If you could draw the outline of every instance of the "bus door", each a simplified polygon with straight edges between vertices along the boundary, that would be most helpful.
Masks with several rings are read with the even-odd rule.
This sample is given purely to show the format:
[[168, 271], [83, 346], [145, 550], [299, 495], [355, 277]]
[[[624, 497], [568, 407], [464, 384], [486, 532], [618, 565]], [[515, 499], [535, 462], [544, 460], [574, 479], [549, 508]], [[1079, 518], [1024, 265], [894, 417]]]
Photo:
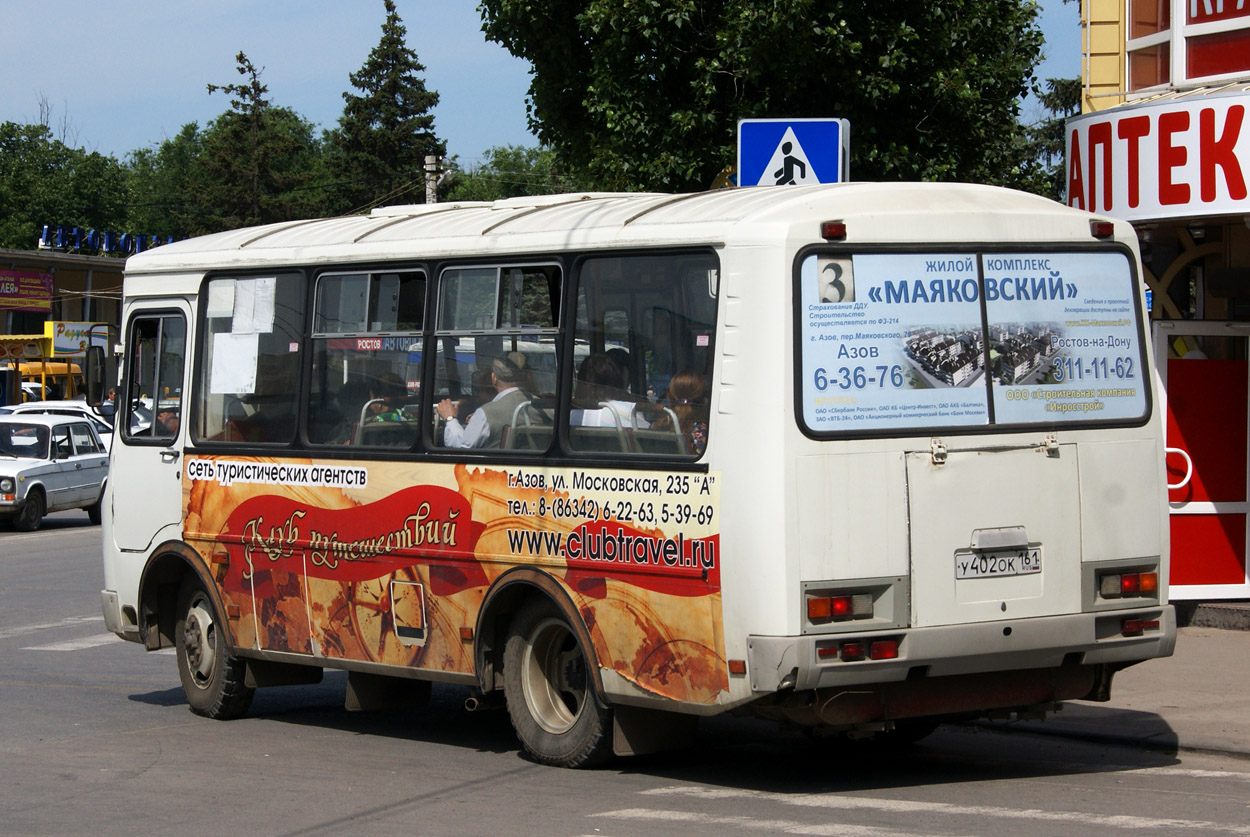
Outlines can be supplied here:
[[140, 551], [148, 548], [164, 528], [169, 530], [160, 537], [180, 537], [183, 499], [181, 461], [185, 437], [183, 394], [186, 390], [186, 353], [190, 310], [186, 303], [163, 301], [156, 305], [132, 308], [126, 334], [125, 373], [116, 416], [110, 476], [114, 539], [118, 549]]
[[935, 442], [934, 449], [909, 453], [906, 462], [911, 541], [913, 623], [916, 627], [1043, 616], [1080, 610], [1080, 579], [1071, 560], [1081, 549], [1079, 486], [1075, 445], [1059, 445], [1047, 452], [1034, 445], [988, 451], [983, 449], [958, 450], [958, 437], [947, 439], [948, 451]]
[[1158, 321], [1155, 325], [1156, 356], [1167, 410], [1166, 436], [1171, 538], [1170, 596], [1177, 600], [1250, 597], [1250, 577], [1247, 570], [1250, 462], [1247, 443], [1250, 381], [1250, 324], [1243, 322]]

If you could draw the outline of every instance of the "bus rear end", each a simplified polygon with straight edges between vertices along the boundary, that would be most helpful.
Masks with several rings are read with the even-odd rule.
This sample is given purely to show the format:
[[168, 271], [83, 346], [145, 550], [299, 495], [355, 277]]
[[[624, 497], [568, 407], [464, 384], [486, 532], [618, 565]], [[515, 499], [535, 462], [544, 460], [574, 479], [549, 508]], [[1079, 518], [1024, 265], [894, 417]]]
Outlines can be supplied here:
[[1167, 600], [1166, 484], [1141, 281], [1132, 229], [1064, 210], [1044, 208], [1042, 221], [971, 213], [954, 220], [939, 213], [906, 227], [917, 235], [931, 228], [938, 242], [874, 243], [871, 220], [856, 225], [855, 215], [823, 228], [828, 240], [798, 251], [794, 274], [794, 399], [798, 431], [789, 462], [797, 514], [797, 584], [790, 594], [798, 636], [750, 636], [748, 655], [753, 692], [771, 694], [756, 706], [763, 714], [822, 728], [919, 734], [941, 719], [1013, 712], [1034, 718], [1068, 699], [1108, 700], [1113, 673], [1129, 665], [1173, 653], [1176, 617]]

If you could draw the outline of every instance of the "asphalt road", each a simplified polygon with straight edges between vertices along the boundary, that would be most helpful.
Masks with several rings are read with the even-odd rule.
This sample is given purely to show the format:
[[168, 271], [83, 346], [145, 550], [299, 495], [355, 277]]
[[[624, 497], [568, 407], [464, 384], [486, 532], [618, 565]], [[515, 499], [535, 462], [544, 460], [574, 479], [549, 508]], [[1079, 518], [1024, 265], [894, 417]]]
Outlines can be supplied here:
[[539, 767], [522, 757], [503, 712], [465, 713], [462, 689], [436, 686], [430, 706], [405, 712], [349, 713], [342, 708], [345, 677], [332, 672], [321, 685], [259, 692], [249, 716], [229, 723], [204, 720], [186, 710], [171, 651], [151, 654], [104, 633], [98, 603], [100, 530], [74, 511], [51, 516], [42, 532], [26, 534], [0, 528], [0, 834], [127, 834], [181, 831], [259, 834], [538, 834], [549, 835], [736, 834], [897, 835], [1250, 834], [1250, 762], [1210, 755], [1169, 753], [967, 726], [948, 727], [902, 753], [814, 740], [748, 719], [706, 721], [692, 750], [621, 761], [592, 772]]

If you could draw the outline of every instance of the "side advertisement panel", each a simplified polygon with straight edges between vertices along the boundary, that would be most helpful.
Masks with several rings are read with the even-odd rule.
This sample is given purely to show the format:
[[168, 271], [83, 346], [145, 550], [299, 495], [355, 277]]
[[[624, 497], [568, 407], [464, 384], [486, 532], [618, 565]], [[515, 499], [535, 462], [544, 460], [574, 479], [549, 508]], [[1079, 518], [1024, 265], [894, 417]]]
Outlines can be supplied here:
[[719, 475], [599, 470], [213, 457], [189, 456], [183, 475], [185, 538], [200, 553], [220, 584], [237, 643], [249, 647], [460, 673], [473, 672], [473, 645], [461, 638], [461, 628], [472, 627], [492, 582], [514, 566], [537, 567], [562, 582], [587, 624], [599, 663], [657, 697], [703, 704], [716, 703], [729, 685], [721, 627], [719, 508]]

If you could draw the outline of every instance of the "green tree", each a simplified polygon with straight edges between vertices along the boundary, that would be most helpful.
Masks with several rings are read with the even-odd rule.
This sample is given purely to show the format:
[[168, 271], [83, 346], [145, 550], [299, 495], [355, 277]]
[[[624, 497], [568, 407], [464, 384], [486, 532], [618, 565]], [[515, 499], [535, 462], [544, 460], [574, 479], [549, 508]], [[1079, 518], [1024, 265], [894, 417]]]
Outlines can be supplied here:
[[486, 35], [533, 64], [529, 101], [530, 128], [571, 170], [584, 171], [600, 188], [700, 190], [735, 156], [736, 123], [740, 118], [845, 116], [852, 124], [852, 175], [857, 179], [933, 179], [1015, 183], [1022, 177], [1023, 147], [1018, 119], [1020, 98], [1027, 92], [1043, 41], [1034, 0], [778, 0], [768, 4], [741, 0], [481, 0]]
[[207, 84], [209, 94], [220, 91], [231, 95], [231, 109], [212, 121], [205, 132], [198, 160], [199, 176], [191, 182], [191, 199], [200, 203], [197, 211], [205, 223], [196, 233], [301, 218], [316, 210], [315, 185], [320, 150], [313, 125], [293, 110], [274, 106], [265, 96], [269, 88], [259, 81], [259, 71], [241, 51], [236, 57], [239, 73], [247, 78], [245, 83], [226, 85]]
[[1063, 79], [1047, 79], [1043, 88], [1037, 91], [1038, 98], [1046, 114], [1027, 128], [1024, 142], [1026, 162], [1021, 187], [1058, 201], [1065, 200], [1067, 184], [1065, 160], [1066, 150], [1065, 124], [1067, 118], [1079, 113], [1082, 84], [1080, 77]]
[[440, 191], [440, 200], [478, 200], [489, 201], [522, 196], [560, 193], [579, 190], [579, 184], [572, 178], [562, 175], [551, 150], [518, 146], [501, 146], [488, 149], [481, 164], [465, 170], [455, 158], [450, 163], [444, 191]]
[[129, 175], [130, 227], [139, 231], [184, 238], [213, 226], [210, 214], [196, 199], [206, 191], [200, 159], [205, 138], [196, 123], [188, 123], [174, 136], [156, 147], [135, 150], [127, 156], [126, 165]]
[[35, 249], [43, 224], [76, 226], [82, 229], [117, 229], [125, 220], [125, 173], [116, 159], [94, 152], [72, 148], [55, 138], [49, 126], [0, 122], [0, 247], [16, 249]]
[[360, 70], [349, 75], [349, 82], [361, 95], [344, 92], [345, 107], [337, 128], [326, 137], [332, 149], [329, 168], [337, 179], [336, 196], [338, 211], [353, 211], [377, 203], [424, 202], [424, 157], [445, 155], [445, 143], [435, 136], [432, 110], [440, 100], [437, 92], [427, 90], [421, 74], [426, 69], [405, 43], [406, 31], [392, 0], [383, 0], [386, 12], [381, 38]]

